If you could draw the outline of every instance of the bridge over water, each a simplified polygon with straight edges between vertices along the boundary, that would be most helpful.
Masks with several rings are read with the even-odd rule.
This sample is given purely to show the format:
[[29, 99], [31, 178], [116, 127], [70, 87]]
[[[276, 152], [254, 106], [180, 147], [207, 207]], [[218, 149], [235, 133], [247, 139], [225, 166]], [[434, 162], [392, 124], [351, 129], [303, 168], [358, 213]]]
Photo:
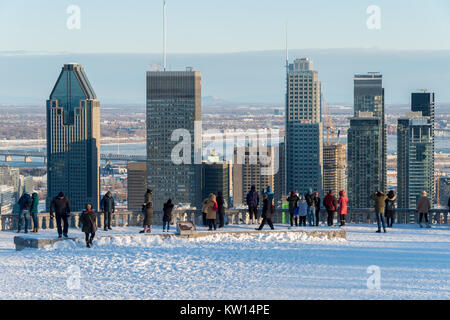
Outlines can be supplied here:
[[[0, 150], [0, 162], [3, 156], [4, 162], [8, 162], [12, 161], [12, 157], [23, 157], [25, 162], [31, 162], [31, 157], [38, 158], [43, 158], [45, 163], [47, 160], [47, 153], [44, 151], [15, 150]], [[110, 161], [123, 161], [130, 162], [128, 161], [142, 162], [146, 161], [146, 156], [138, 155], [128, 155], [114, 154], [110, 153], [108, 154], [100, 154], [101, 160]]]

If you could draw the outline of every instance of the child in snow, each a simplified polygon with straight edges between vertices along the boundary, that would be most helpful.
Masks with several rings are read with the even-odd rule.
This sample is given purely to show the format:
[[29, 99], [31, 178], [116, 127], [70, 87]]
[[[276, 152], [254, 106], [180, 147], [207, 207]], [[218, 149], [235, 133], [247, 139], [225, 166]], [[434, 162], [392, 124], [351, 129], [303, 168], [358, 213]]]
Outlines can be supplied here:
[[298, 203], [298, 207], [299, 217], [300, 219], [299, 226], [306, 226], [307, 207], [307, 203], [305, 198], [304, 196], [300, 196], [300, 200]]
[[80, 221], [83, 225], [81, 230], [85, 233], [86, 247], [89, 248], [92, 246], [92, 243], [95, 236], [95, 231], [96, 233], [97, 229], [96, 215], [92, 209], [92, 205], [87, 203], [85, 209], [82, 213], [80, 217]]

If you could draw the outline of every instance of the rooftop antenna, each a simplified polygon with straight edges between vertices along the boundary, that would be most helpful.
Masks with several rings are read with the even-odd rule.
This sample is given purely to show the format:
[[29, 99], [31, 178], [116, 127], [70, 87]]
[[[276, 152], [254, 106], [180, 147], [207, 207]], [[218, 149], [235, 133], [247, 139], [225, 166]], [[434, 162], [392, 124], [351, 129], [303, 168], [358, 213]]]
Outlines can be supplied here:
[[288, 47], [288, 26], [286, 22], [286, 32], [285, 30], [286, 34], [286, 40], [285, 38], [286, 44], [285, 52], [286, 60], [286, 74], [288, 74], [289, 64]]
[[163, 70], [166, 71], [166, 1], [164, 0], [163, 3]]

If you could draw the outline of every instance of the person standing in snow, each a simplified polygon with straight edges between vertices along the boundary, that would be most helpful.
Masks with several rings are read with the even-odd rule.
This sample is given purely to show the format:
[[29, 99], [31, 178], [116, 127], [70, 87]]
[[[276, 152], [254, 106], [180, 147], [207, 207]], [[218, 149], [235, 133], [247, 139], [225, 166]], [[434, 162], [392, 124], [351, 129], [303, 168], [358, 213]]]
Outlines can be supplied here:
[[251, 220], [253, 225], [254, 224], [255, 224], [258, 218], [258, 214], [259, 196], [257, 191], [255, 185], [251, 185], [251, 190], [247, 193], [246, 200], [246, 204], [248, 205], [249, 215], [249, 221]]
[[61, 192], [52, 200], [50, 206], [50, 216], [52, 220], [55, 215], [56, 219], [58, 234], [59, 239], [64, 235], [67, 239], [68, 235], [69, 222], [68, 220], [70, 216], [70, 202], [68, 198]]
[[221, 191], [218, 191], [217, 198], [217, 206], [218, 204], [217, 216], [219, 225], [218, 228], [223, 228], [224, 226], [224, 222], [225, 210], [224, 206], [225, 204], [223, 195]]
[[300, 221], [299, 222], [299, 226], [306, 226], [306, 224], [307, 208], [308, 206], [306, 200], [303, 196], [300, 196], [300, 199], [298, 203], [298, 212]]
[[32, 200], [30, 209], [30, 213], [32, 218], [33, 224], [33, 233], [37, 233], [39, 228], [38, 223], [38, 214], [39, 198], [37, 193], [35, 191], [32, 195]]
[[256, 230], [262, 230], [264, 226], [266, 223], [270, 226], [271, 230], [275, 230], [271, 219], [272, 218], [273, 210], [273, 206], [271, 202], [267, 193], [264, 193], [263, 196], [262, 221], [261, 224]]
[[104, 231], [112, 230], [111, 225], [112, 214], [115, 212], [115, 202], [111, 192], [109, 190], [103, 197], [100, 203], [100, 205], [102, 212], [104, 216]]
[[324, 199], [323, 204], [326, 209], [328, 215], [327, 220], [327, 225], [329, 226], [333, 226], [334, 215], [335, 215], [337, 208], [338, 203], [335, 196], [334, 195], [332, 190], [329, 190], [329, 191], [325, 198]]
[[314, 202], [313, 198], [314, 196], [312, 192], [312, 188], [309, 188], [307, 193], [305, 194], [305, 198], [307, 205], [307, 213], [309, 227], [314, 225]]
[[167, 232], [169, 232], [170, 224], [172, 220], [172, 211], [174, 207], [174, 206], [171, 199], [167, 199], [169, 200], [165, 203], [164, 202], [163, 211], [163, 231], [164, 233], [165, 229], [167, 225]]
[[[290, 195], [287, 199], [289, 206], [290, 223], [291, 227], [294, 225], [294, 217], [295, 212], [298, 206], [299, 197], [298, 196], [294, 190], [292, 190]], [[298, 223], [297, 221], [298, 219], [299, 218], [295, 218], [296, 219], [295, 224], [297, 227]]]
[[142, 211], [144, 215], [143, 222], [143, 224], [144, 230], [140, 231], [140, 233], [151, 233], [152, 231], [153, 217], [154, 210], [153, 212], [152, 190], [148, 189], [147, 190], [145, 197], [145, 201], [143, 205]]
[[393, 222], [395, 218], [395, 202], [397, 197], [394, 191], [390, 190], [387, 195], [387, 199], [385, 201], [385, 213], [387, 225], [387, 227], [392, 228]]
[[419, 214], [419, 225], [422, 229], [422, 219], [425, 218], [426, 226], [427, 228], [431, 228], [431, 226], [429, 222], [428, 214], [431, 208], [431, 203], [427, 196], [427, 192], [423, 190], [421, 197], [417, 200], [416, 210]]
[[339, 203], [339, 211], [338, 211], [340, 219], [340, 227], [345, 226], [346, 218], [346, 217], [348, 210], [347, 205], [349, 201], [348, 197], [346, 196], [346, 192], [347, 191], [343, 190], [339, 192], [340, 197], [339, 198], [338, 205]]
[[321, 201], [320, 197], [318, 192], [315, 192], [313, 199], [315, 211], [315, 226], [319, 226], [320, 217]]
[[387, 195], [380, 191], [375, 192], [377, 193], [371, 195], [370, 198], [375, 201], [375, 210], [377, 221], [378, 228], [377, 233], [381, 233], [381, 225], [382, 223], [384, 233], [386, 233], [386, 228], [384, 216], [385, 212], [385, 200], [387, 199]]
[[28, 233], [28, 229], [30, 220], [28, 215], [29, 213], [32, 201], [30, 195], [26, 192], [24, 191], [21, 197], [19, 198], [18, 203], [19, 207], [18, 222], [18, 229], [17, 233], [20, 233], [22, 228], [23, 220], [25, 220], [25, 222], [24, 233]]
[[207, 230], [212, 231], [213, 226], [215, 231], [217, 229], [216, 220], [216, 215], [218, 208], [216, 197], [213, 193], [211, 193], [206, 204], [206, 210], [207, 216], [206, 216], [208, 224], [209, 229]]
[[95, 213], [92, 209], [92, 205], [87, 203], [85, 209], [82, 213], [80, 217], [80, 221], [82, 224], [82, 230], [85, 234], [86, 247], [89, 248], [92, 246], [94, 237], [97, 230], [97, 217]]

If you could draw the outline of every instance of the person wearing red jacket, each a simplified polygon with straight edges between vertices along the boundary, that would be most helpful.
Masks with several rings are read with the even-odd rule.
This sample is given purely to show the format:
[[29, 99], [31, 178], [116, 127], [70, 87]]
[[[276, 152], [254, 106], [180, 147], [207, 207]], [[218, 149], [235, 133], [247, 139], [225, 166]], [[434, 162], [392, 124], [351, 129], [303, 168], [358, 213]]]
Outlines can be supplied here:
[[323, 203], [325, 208], [326, 208], [328, 214], [327, 223], [328, 226], [333, 226], [333, 222], [335, 211], [336, 213], [338, 203], [335, 196], [334, 195], [332, 190], [330, 190], [324, 199]]
[[338, 211], [340, 219], [340, 227], [345, 226], [347, 211], [348, 213], [348, 209], [347, 205], [349, 200], [347, 196], [346, 197], [346, 192], [347, 191], [343, 190], [339, 192], [339, 202], [338, 200], [339, 209]]

